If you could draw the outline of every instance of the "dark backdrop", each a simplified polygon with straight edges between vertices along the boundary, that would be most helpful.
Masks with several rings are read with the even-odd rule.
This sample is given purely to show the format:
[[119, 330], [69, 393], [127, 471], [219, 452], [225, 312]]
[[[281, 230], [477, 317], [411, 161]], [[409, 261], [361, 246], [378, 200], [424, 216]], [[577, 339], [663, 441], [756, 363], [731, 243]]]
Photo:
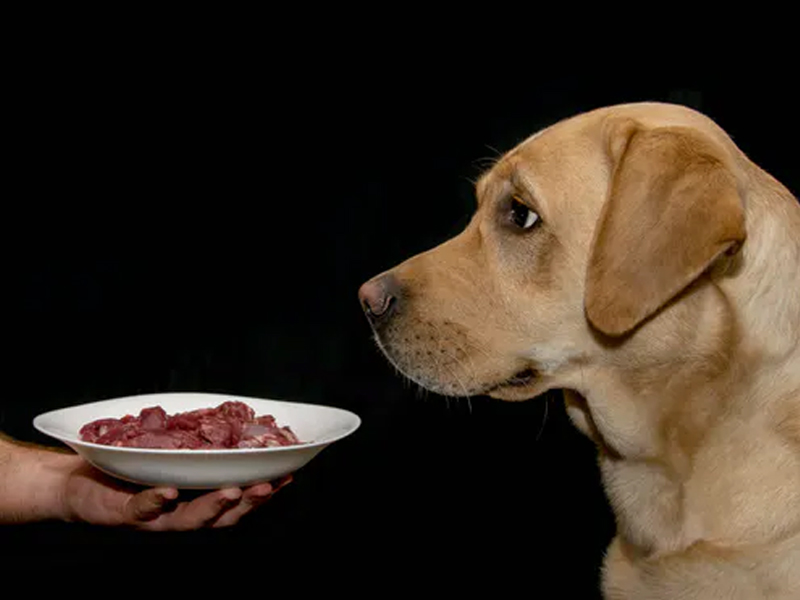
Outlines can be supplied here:
[[356, 411], [364, 422], [357, 434], [322, 453], [273, 501], [235, 529], [175, 535], [152, 535], [72, 525], [42, 524], [0, 530], [20, 564], [118, 565], [130, 560], [232, 556], [265, 566], [283, 565], [289, 551], [315, 566], [328, 565], [372, 572], [379, 567], [413, 582], [426, 571], [446, 578], [467, 573], [526, 583], [532, 595], [559, 582], [561, 597], [593, 597], [599, 564], [615, 527], [600, 488], [592, 446], [569, 426], [557, 395], [512, 405], [475, 397], [468, 403], [422, 393], [400, 380], [374, 346], [356, 298], [357, 286], [373, 275], [459, 231], [473, 210], [472, 183], [487, 162], [540, 128], [573, 113], [616, 102], [666, 99], [703, 109], [732, 134], [743, 150], [797, 193], [800, 184], [789, 144], [798, 130], [791, 86], [756, 69], [728, 79], [710, 70], [619, 68], [579, 62], [548, 71], [507, 57], [477, 63], [473, 56], [392, 53], [327, 40], [307, 56], [279, 47], [247, 43], [232, 39], [167, 44], [148, 51], [145, 41], [112, 51], [75, 39], [54, 47], [31, 48], [15, 73], [9, 122], [14, 126], [4, 222], [7, 243], [4, 295], [12, 302], [5, 315], [6, 387], [0, 402], [0, 429], [20, 439], [51, 443], [32, 429], [31, 418], [44, 410], [134, 393], [199, 390], [321, 403]]

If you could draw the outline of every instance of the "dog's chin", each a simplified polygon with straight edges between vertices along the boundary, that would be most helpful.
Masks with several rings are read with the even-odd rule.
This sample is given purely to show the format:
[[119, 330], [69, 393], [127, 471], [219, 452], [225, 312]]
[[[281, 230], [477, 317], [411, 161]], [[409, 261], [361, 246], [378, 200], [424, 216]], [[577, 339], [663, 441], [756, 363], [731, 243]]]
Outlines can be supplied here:
[[497, 399], [515, 401], [530, 399], [547, 390], [539, 371], [529, 365], [517, 365], [517, 371], [507, 371], [510, 375], [488, 374], [479, 374], [473, 371], [463, 369], [463, 363], [454, 361], [449, 363], [435, 357], [430, 360], [421, 361], [420, 357], [425, 356], [430, 357], [432, 352], [411, 346], [395, 344], [390, 340], [376, 334], [375, 339], [378, 346], [390, 363], [404, 376], [425, 390], [445, 396], [453, 397], [488, 396]]
[[465, 386], [460, 383], [440, 380], [436, 378], [432, 379], [416, 377], [412, 374], [405, 373], [407, 377], [425, 389], [443, 395], [455, 397], [486, 396], [505, 401], [521, 401], [530, 399], [540, 395], [548, 389], [537, 372], [531, 369], [526, 369], [509, 378], [496, 383], [482, 385], [474, 381], [469, 385]]

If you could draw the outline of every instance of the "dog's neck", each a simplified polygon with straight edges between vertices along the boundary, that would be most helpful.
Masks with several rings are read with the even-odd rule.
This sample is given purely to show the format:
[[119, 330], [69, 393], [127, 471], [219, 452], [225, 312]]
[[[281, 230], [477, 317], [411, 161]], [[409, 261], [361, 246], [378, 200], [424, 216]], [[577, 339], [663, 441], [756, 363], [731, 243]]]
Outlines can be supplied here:
[[740, 259], [733, 264], [733, 272], [719, 281], [720, 287], [735, 304], [744, 343], [749, 353], [758, 354], [760, 359], [773, 362], [798, 359], [800, 328], [800, 234], [800, 204], [785, 187], [759, 168], [752, 166], [749, 170], [749, 189], [744, 191], [744, 199], [748, 238], [742, 249]]
[[[669, 427], [668, 421], [681, 404], [694, 414], [713, 420], [738, 401], [752, 405], [751, 398], [759, 398], [760, 407], [789, 393], [800, 397], [800, 295], [796, 289], [800, 278], [800, 205], [785, 187], [756, 167], [752, 189], [759, 191], [745, 195], [748, 238], [737, 256], [723, 260], [677, 302], [644, 327], [650, 330], [635, 334], [610, 355], [612, 361], [580, 372], [580, 384], [574, 388], [586, 397], [599, 431], [605, 434], [610, 448], [624, 457], [658, 456], [662, 449], [651, 445], [664, 434], [652, 430]], [[704, 430], [707, 424], [696, 422], [697, 431]], [[619, 390], [627, 390], [628, 399], [619, 396]], [[604, 390], [615, 390], [613, 399]], [[665, 365], [670, 379], [664, 379]]]

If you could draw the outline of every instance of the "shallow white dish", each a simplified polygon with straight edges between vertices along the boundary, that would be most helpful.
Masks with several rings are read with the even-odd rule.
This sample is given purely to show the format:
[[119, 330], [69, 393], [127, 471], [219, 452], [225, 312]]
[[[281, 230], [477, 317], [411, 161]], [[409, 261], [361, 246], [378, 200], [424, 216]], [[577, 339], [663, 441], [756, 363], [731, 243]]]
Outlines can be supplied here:
[[[127, 397], [90, 403], [48, 412], [37, 416], [33, 422], [36, 429], [63, 442], [100, 470], [123, 480], [150, 486], [171, 486], [187, 489], [212, 489], [233, 486], [245, 486], [273, 480], [298, 470], [329, 445], [353, 433], [360, 425], [360, 417], [348, 411], [326, 406], [207, 393], [162, 393]], [[87, 423], [102, 418], [120, 418], [127, 414], [138, 415], [142, 408], [159, 405], [169, 414], [216, 406], [228, 400], [244, 402], [254, 409], [257, 416], [271, 414], [281, 426], [289, 426], [304, 443], [292, 446], [263, 448], [203, 450], [175, 450], [114, 447], [81, 441], [78, 430]]]

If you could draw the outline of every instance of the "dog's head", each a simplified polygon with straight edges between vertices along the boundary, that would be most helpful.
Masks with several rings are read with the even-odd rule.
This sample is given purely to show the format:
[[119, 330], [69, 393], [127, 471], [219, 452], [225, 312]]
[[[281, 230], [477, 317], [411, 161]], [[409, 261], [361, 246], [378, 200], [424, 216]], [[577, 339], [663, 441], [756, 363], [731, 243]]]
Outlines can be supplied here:
[[664, 353], [681, 352], [704, 309], [701, 302], [687, 299], [695, 285], [719, 259], [735, 251], [745, 240], [744, 215], [735, 172], [733, 144], [713, 122], [688, 108], [658, 104], [635, 104], [597, 110], [559, 123], [533, 136], [501, 158], [476, 186], [478, 207], [468, 227], [456, 237], [364, 283], [358, 294], [383, 351], [404, 374], [425, 388], [447, 395], [485, 394], [504, 399], [525, 399], [556, 387], [572, 387], [583, 372], [614, 360], [626, 360], [613, 351], [632, 338], [644, 335]]

